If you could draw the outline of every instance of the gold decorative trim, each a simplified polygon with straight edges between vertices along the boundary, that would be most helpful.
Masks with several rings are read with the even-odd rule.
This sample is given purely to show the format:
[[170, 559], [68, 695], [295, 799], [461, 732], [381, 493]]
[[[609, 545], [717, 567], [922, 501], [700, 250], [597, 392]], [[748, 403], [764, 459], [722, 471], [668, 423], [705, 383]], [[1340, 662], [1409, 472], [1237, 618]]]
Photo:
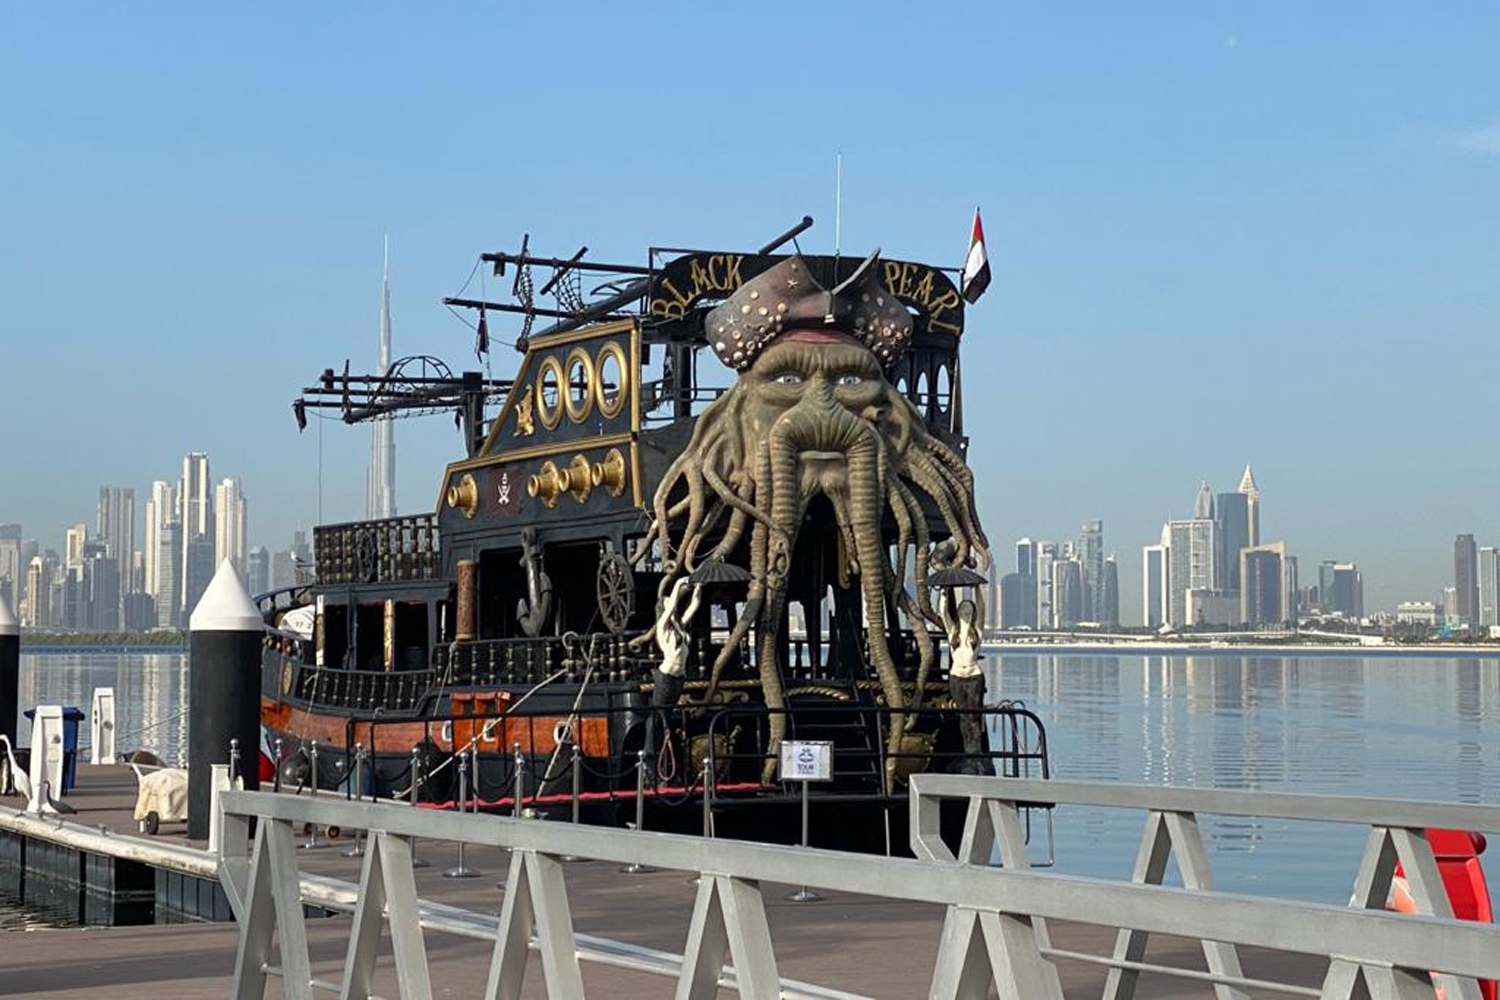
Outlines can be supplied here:
[[583, 327], [577, 330], [567, 331], [543, 337], [533, 338], [529, 343], [529, 351], [538, 351], [556, 347], [636, 329], [637, 325], [635, 319], [625, 319]]
[[528, 496], [542, 500], [548, 508], [555, 508], [560, 494], [568, 488], [569, 473], [565, 470], [559, 470], [553, 461], [544, 462], [539, 472], [529, 477], [527, 485]]
[[631, 433], [621, 432], [616, 434], [543, 443], [473, 460], [473, 464], [454, 466], [455, 470], [463, 468], [474, 468], [481, 465], [500, 464], [558, 455], [569, 451], [592, 450], [622, 445], [631, 442]]
[[[545, 429], [552, 430], [559, 426], [565, 406], [565, 379], [561, 363], [555, 355], [549, 355], [540, 362], [535, 383], [535, 396], [538, 418]], [[549, 373], [553, 376], [556, 393], [554, 404], [549, 408], [546, 398], [546, 383]]]
[[603, 461], [593, 464], [590, 470], [591, 483], [595, 487], [603, 488], [613, 496], [618, 498], [624, 492], [625, 480], [625, 465], [623, 456], [617, 448], [611, 448]]
[[[618, 341], [609, 341], [601, 347], [594, 361], [595, 403], [601, 416], [606, 419], [614, 419], [622, 413], [631, 384], [630, 365], [624, 350]], [[605, 361], [610, 357], [615, 358], [620, 375], [620, 382], [612, 399], [607, 396], [604, 384]]]
[[467, 473], [462, 476], [457, 485], [448, 487], [446, 501], [449, 507], [460, 509], [466, 518], [471, 519], [475, 516], [478, 507], [479, 495], [477, 483], [472, 474]]
[[[564, 380], [562, 397], [569, 419], [575, 423], [582, 423], [588, 416], [593, 407], [597, 395], [596, 372], [593, 358], [582, 345], [571, 348], [563, 364]], [[583, 385], [581, 398], [575, 402], [573, 395], [573, 370], [575, 365], [582, 365]]]
[[582, 454], [575, 454], [566, 472], [566, 487], [580, 504], [587, 501], [593, 488], [590, 464]]
[[534, 391], [532, 385], [527, 385], [519, 392], [515, 407], [515, 425], [514, 436], [521, 437], [533, 435], [535, 430], [534, 421]]

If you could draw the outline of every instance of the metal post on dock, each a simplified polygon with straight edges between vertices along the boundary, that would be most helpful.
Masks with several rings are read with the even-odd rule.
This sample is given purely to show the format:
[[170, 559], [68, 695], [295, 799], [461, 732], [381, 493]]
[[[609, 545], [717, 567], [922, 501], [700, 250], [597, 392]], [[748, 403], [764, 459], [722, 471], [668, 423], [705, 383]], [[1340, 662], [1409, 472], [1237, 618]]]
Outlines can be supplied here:
[[281, 791], [282, 773], [282, 769], [284, 757], [284, 742], [281, 737], [277, 737], [274, 742], [275, 768], [273, 778], [273, 791], [278, 793]]
[[[646, 767], [646, 754], [645, 749], [637, 750], [637, 779], [635, 797], [636, 806], [634, 828], [641, 832], [644, 828], [644, 787]], [[654, 872], [655, 868], [639, 862], [634, 862], [624, 866], [619, 870], [623, 873], [638, 874]]]
[[[412, 807], [417, 808], [419, 804], [419, 791], [422, 778], [421, 771], [421, 752], [419, 747], [414, 745], [412, 749], [410, 772], [409, 800]], [[411, 837], [410, 841], [412, 849], [412, 868], [423, 868], [430, 867], [430, 863], [416, 854], [417, 837]]]
[[[809, 781], [800, 781], [801, 789], [801, 846], [806, 849], [809, 845]], [[813, 902], [823, 900], [823, 896], [803, 885], [795, 892], [786, 897], [788, 901], [797, 902]]]
[[[456, 864], [442, 873], [445, 878], [476, 878], [481, 872], [466, 865], [465, 841], [459, 840]], [[470, 755], [467, 750], [460, 750], [457, 755], [458, 759], [459, 797], [457, 812], [462, 813], [469, 793], [468, 784], [468, 759]]]
[[712, 791], [713, 773], [710, 757], [704, 757], [702, 767], [702, 789], [703, 835], [704, 839], [712, 839], [714, 835], [712, 815]]
[[[260, 685], [263, 620], [258, 608], [249, 597], [232, 562], [224, 560], [190, 616], [189, 683], [188, 786], [188, 815], [187, 834], [190, 839], [205, 839], [209, 834], [212, 793], [212, 765], [228, 763], [230, 741], [237, 738], [242, 747], [258, 746], [260, 734]], [[258, 770], [251, 770], [242, 777], [244, 789], [259, 789]]]
[[522, 805], [525, 787], [524, 758], [520, 748], [520, 742], [515, 742], [514, 747], [514, 767], [513, 818], [522, 818]]
[[[363, 785], [362, 781], [364, 770], [365, 752], [362, 742], [357, 742], [355, 746], [354, 766], [351, 781], [350, 791], [355, 799], [363, 799]], [[363, 857], [365, 853], [364, 844], [365, 830], [356, 830], [351, 847], [339, 853], [344, 857], [351, 858]]]
[[[319, 770], [318, 765], [319, 749], [317, 740], [312, 740], [308, 751], [309, 765], [309, 775], [308, 782], [310, 794], [316, 796], [318, 792], [319, 780]], [[316, 849], [328, 846], [327, 842], [320, 839], [317, 835], [317, 829], [315, 824], [309, 823], [307, 830], [307, 840], [298, 845], [300, 849]]]
[[18, 735], [20, 629], [18, 621], [4, 595], [0, 595], [0, 735], [4, 735], [10, 744], [14, 745]]
[[[579, 825], [581, 821], [581, 757], [580, 750], [577, 744], [573, 743], [571, 749], [571, 824], [575, 826]], [[565, 863], [577, 863], [589, 860], [576, 855], [569, 854], [558, 857], [558, 860]]]

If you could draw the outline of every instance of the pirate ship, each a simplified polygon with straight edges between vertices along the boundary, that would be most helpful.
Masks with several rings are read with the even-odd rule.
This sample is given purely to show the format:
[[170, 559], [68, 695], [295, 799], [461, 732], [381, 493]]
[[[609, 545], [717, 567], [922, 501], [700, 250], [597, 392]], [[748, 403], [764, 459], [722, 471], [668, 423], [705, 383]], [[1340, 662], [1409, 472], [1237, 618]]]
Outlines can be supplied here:
[[[591, 809], [609, 818], [644, 801], [652, 828], [691, 827], [708, 811], [741, 835], [773, 836], [793, 795], [776, 772], [779, 749], [791, 742], [831, 745], [833, 765], [814, 802], [884, 810], [886, 838], [913, 771], [1040, 773], [1047, 767], [1041, 722], [1021, 705], [986, 703], [976, 662], [986, 541], [976, 512], [962, 416], [960, 355], [966, 305], [949, 269], [891, 258], [802, 255], [794, 246], [810, 218], [754, 252], [651, 249], [643, 266], [535, 256], [528, 251], [482, 254], [479, 264], [509, 278], [513, 302], [450, 298], [445, 304], [477, 318], [478, 352], [488, 352], [492, 320], [515, 318], [519, 362], [511, 379], [453, 372], [433, 357], [406, 358], [371, 376], [328, 370], [292, 404], [301, 426], [311, 410], [333, 410], [350, 423], [416, 413], [452, 412], [465, 448], [444, 470], [431, 513], [316, 527], [311, 580], [259, 599], [267, 620], [261, 716], [273, 743], [306, 781], [315, 740], [322, 750], [312, 773], [324, 787], [358, 776], [362, 789], [386, 796], [416, 791], [426, 801], [469, 800], [486, 808]], [[842, 824], [842, 842], [870, 841], [875, 824]], [[460, 786], [454, 759], [475, 765]]]

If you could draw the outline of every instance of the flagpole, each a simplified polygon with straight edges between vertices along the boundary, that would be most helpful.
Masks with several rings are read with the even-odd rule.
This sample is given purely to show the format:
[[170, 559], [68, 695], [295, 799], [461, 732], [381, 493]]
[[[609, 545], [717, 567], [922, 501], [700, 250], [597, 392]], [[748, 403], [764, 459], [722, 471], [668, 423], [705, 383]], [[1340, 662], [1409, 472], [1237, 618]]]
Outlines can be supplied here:
[[836, 187], [835, 220], [835, 236], [834, 255], [836, 261], [839, 257], [841, 250], [841, 199], [842, 157], [841, 150], [836, 155]]

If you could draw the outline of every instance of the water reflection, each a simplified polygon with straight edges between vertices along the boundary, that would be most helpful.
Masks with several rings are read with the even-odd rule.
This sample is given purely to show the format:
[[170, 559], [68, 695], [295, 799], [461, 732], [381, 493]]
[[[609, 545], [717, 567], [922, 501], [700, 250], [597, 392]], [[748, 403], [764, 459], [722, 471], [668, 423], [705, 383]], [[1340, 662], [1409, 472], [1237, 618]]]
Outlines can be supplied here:
[[[116, 748], [121, 753], [144, 748], [172, 763], [184, 764], [187, 739], [186, 701], [188, 692], [187, 656], [181, 653], [154, 654], [24, 654], [21, 661], [20, 704], [27, 707], [39, 704], [59, 704], [89, 711], [95, 687], [113, 687], [116, 695]], [[22, 718], [18, 730], [20, 744], [29, 745], [30, 725]], [[87, 723], [81, 727], [80, 745], [88, 746]]]
[[[1340, 656], [1092, 656], [1068, 655], [1002, 655], [989, 658], [991, 691], [1027, 702], [1047, 724], [1057, 778], [1500, 803], [1500, 663], [1495, 660]], [[1202, 831], [1215, 860], [1215, 875], [1223, 888], [1342, 903], [1348, 895], [1366, 831], [1350, 826], [1230, 817], [1200, 817]], [[1061, 809], [1056, 821], [1058, 869], [1124, 878], [1131, 869], [1145, 814], [1118, 810]], [[1500, 882], [1499, 848], [1484, 859], [1493, 883]]]

